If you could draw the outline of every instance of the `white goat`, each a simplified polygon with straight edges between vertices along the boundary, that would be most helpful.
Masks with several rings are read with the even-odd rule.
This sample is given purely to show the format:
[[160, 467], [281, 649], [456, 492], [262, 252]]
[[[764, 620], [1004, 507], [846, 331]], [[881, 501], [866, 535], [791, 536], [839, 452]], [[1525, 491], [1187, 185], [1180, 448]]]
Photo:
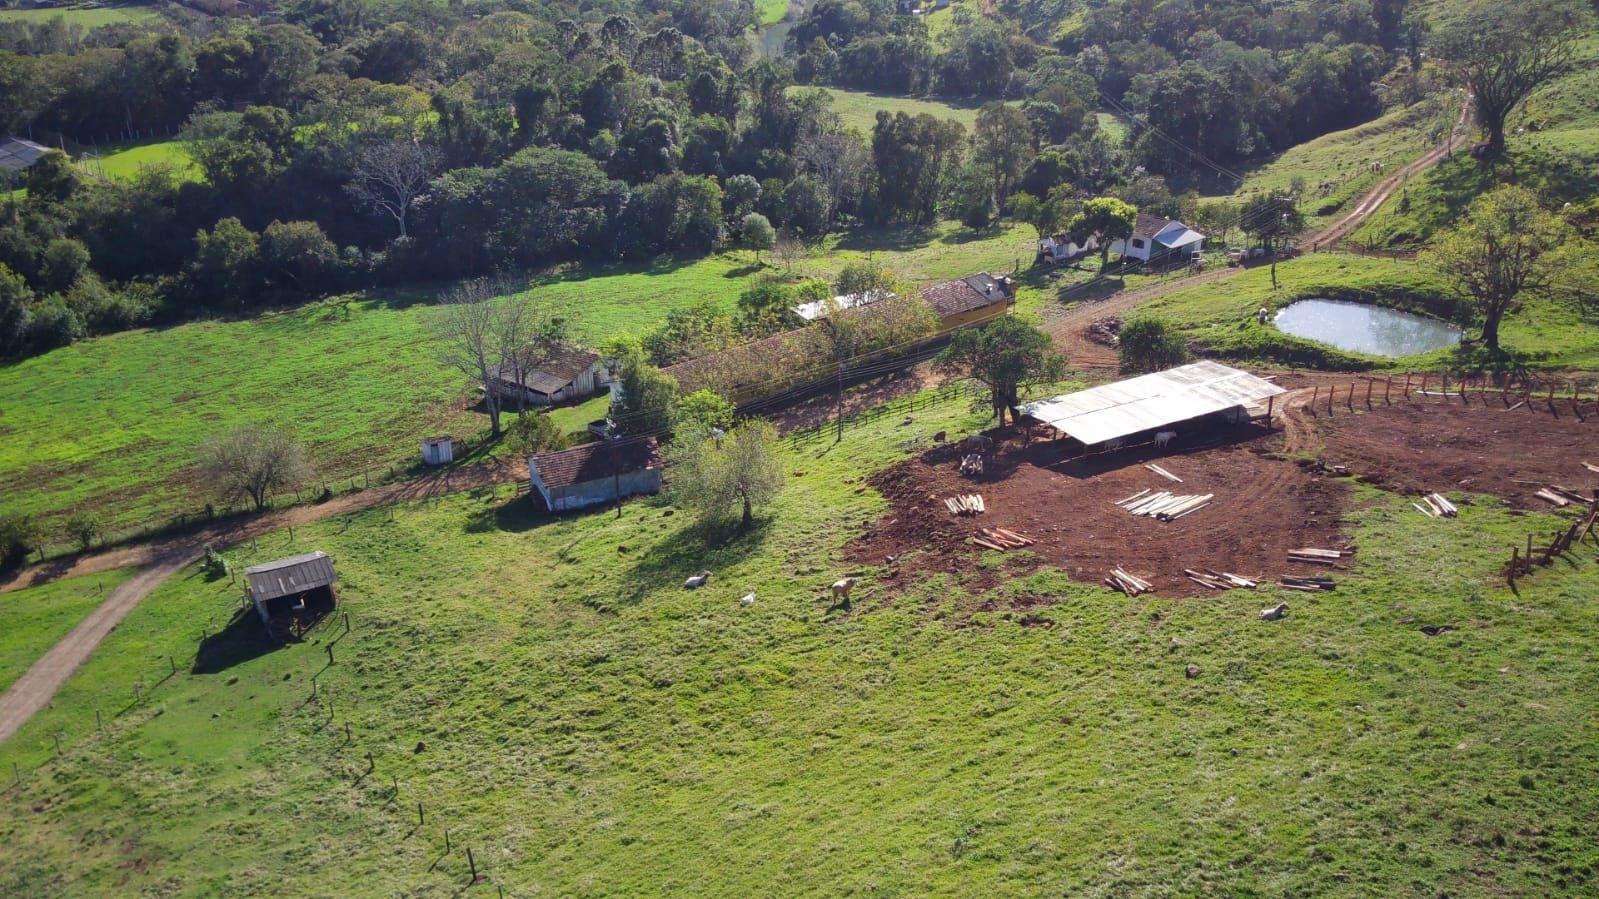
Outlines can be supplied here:
[[1170, 443], [1178, 434], [1174, 431], [1159, 431], [1155, 436], [1155, 441], [1157, 448], [1166, 448]]
[[848, 602], [852, 591], [860, 579], [854, 577], [845, 577], [833, 583], [830, 588], [832, 597], [835, 602]]

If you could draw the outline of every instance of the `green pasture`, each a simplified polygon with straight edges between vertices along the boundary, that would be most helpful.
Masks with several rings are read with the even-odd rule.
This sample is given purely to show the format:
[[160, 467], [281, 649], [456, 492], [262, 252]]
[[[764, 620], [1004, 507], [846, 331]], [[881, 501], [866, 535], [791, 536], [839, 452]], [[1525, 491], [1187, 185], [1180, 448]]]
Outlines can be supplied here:
[[4, 691], [52, 646], [70, 631], [116, 587], [132, 575], [132, 568], [107, 573], [54, 581], [38, 586], [0, 593], [0, 693]]
[[68, 7], [33, 9], [0, 9], [0, 22], [10, 21], [42, 26], [58, 16], [68, 25], [90, 30], [108, 25], [155, 20], [157, 16], [155, 4], [125, 4], [93, 7]]

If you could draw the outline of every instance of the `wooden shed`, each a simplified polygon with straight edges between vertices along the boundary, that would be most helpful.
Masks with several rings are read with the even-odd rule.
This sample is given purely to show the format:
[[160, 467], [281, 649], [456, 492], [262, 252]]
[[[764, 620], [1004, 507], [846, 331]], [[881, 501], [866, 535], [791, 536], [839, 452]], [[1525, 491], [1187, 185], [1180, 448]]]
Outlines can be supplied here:
[[422, 454], [424, 464], [431, 466], [444, 465], [453, 461], [453, 438], [447, 435], [424, 438], [422, 442]]
[[336, 575], [332, 560], [324, 551], [289, 557], [250, 567], [244, 570], [246, 596], [253, 604], [264, 623], [274, 630], [303, 631], [332, 610], [336, 602], [334, 587]]

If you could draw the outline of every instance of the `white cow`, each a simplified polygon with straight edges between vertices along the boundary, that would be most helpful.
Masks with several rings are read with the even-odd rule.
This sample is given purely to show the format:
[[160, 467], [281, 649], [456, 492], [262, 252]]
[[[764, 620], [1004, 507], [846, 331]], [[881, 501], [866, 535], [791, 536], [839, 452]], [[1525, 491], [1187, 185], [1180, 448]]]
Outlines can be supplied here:
[[1155, 441], [1157, 448], [1165, 448], [1178, 434], [1174, 431], [1159, 431], [1155, 436]]

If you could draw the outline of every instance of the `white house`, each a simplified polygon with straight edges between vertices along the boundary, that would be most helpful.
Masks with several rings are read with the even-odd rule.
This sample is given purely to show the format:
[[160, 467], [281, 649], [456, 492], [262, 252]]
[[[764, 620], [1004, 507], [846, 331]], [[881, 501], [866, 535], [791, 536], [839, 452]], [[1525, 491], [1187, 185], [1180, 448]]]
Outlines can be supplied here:
[[1038, 241], [1038, 257], [1046, 262], [1060, 263], [1069, 261], [1098, 250], [1099, 246], [1097, 237], [1089, 236], [1081, 246], [1076, 243], [1066, 234], [1058, 234], [1051, 237], [1046, 237]]
[[1132, 235], [1127, 241], [1117, 240], [1110, 245], [1110, 252], [1122, 257], [1147, 262], [1170, 258], [1187, 259], [1198, 255], [1202, 250], [1205, 236], [1178, 221], [1140, 212]]

